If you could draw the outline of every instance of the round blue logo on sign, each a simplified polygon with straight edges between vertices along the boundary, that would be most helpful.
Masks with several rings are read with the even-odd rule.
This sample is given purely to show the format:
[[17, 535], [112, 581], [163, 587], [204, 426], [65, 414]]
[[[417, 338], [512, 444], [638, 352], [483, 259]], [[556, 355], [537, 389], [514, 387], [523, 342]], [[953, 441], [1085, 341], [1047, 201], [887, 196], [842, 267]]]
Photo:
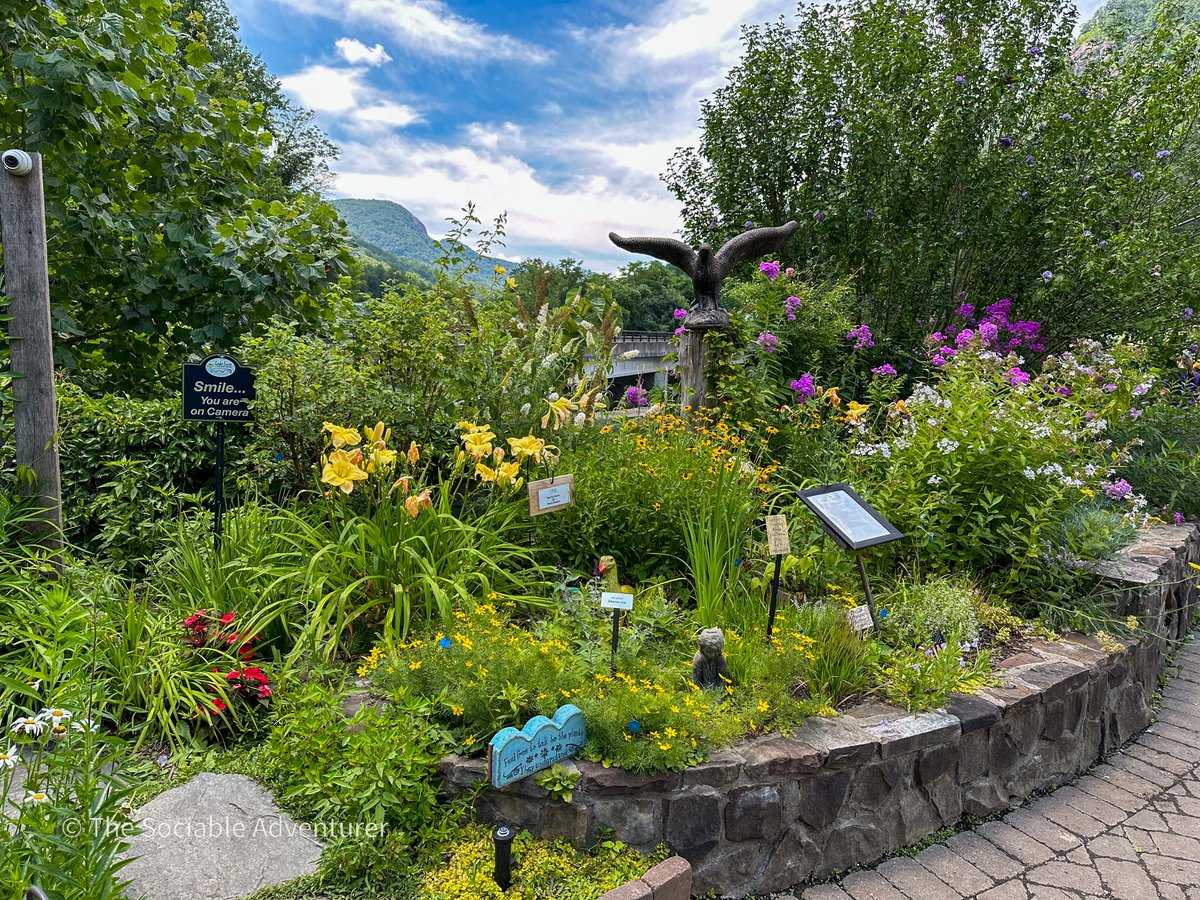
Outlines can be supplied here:
[[233, 374], [236, 370], [236, 365], [233, 360], [223, 357], [216, 357], [208, 361], [205, 365], [205, 369], [208, 374], [218, 378], [226, 378]]

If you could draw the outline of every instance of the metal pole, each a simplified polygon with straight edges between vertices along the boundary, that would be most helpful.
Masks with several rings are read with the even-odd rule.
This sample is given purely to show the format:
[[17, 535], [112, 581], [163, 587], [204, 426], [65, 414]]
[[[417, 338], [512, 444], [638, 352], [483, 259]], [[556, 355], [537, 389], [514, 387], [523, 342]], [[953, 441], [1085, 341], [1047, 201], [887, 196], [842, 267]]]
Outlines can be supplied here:
[[222, 521], [224, 497], [225, 461], [225, 429], [224, 422], [217, 422], [216, 474], [216, 483], [214, 503], [214, 554], [220, 554], [222, 545]]
[[878, 628], [878, 621], [876, 615], [873, 597], [870, 589], [865, 567], [861, 552], [856, 555], [857, 564], [861, 579], [873, 627]]
[[766, 635], [769, 643], [772, 635], [774, 619], [776, 615], [779, 586], [780, 581], [782, 556], [776, 554], [775, 559], [774, 577], [772, 581], [769, 614]]
[[31, 480], [19, 479], [19, 492], [34, 499], [39, 515], [30, 528], [36, 540], [50, 551], [56, 568], [62, 566], [58, 555], [63, 545], [57, 408], [55, 396], [47, 246], [41, 155], [17, 150], [4, 151], [0, 168], [0, 214], [4, 259], [4, 291], [10, 299], [8, 335], [13, 376], [15, 463], [35, 477]]

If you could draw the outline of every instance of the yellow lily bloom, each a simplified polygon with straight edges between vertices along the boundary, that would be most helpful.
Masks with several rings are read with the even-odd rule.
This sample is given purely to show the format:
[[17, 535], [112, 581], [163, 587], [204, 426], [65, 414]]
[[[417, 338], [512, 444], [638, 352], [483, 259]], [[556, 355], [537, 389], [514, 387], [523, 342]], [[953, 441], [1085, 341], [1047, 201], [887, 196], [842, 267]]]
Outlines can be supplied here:
[[841, 402], [837, 387], [830, 387], [824, 391], [823, 398], [829, 401], [834, 406], [839, 406]]
[[405, 503], [405, 508], [408, 515], [413, 518], [416, 518], [421, 510], [432, 507], [431, 493], [428, 489], [418, 494], [414, 494], [408, 497]]
[[389, 449], [376, 447], [372, 453], [372, 462], [380, 468], [390, 468], [395, 464], [397, 457], [397, 452]]
[[495, 436], [489, 431], [475, 432], [464, 435], [462, 439], [465, 448], [470, 455], [478, 460], [492, 453], [493, 449], [492, 440]]
[[529, 459], [535, 462], [540, 461], [546, 445], [543, 439], [530, 435], [518, 438], [507, 438], [508, 443], [518, 461]]
[[382, 421], [378, 421], [374, 427], [364, 427], [363, 431], [366, 441], [379, 449], [383, 449], [390, 438], [391, 434], [390, 429], [387, 429]]
[[321, 482], [340, 489], [344, 494], [349, 494], [353, 491], [355, 482], [367, 479], [368, 474], [352, 461], [352, 457], [343, 450], [335, 450], [326, 460], [322, 470]]
[[495, 265], [494, 270], [495, 274], [502, 276], [506, 274], [506, 267], [499, 265]]
[[497, 479], [497, 474], [496, 470], [479, 461], [475, 468], [475, 472], [476, 476], [486, 483], [494, 483]]
[[554, 419], [554, 429], [558, 430], [569, 420], [572, 412], [577, 409], [577, 403], [566, 397], [559, 397], [553, 400], [548, 400], [548, 410], [541, 420], [541, 427], [546, 428], [550, 418]]
[[515, 484], [519, 486], [521, 480], [519, 477], [520, 468], [518, 462], [500, 463], [496, 472], [496, 481], [497, 485], [503, 487], [511, 484]]
[[357, 429], [353, 428], [348, 428], [336, 425], [329, 422], [324, 422], [322, 432], [329, 432], [334, 447], [339, 449], [346, 446], [355, 446], [361, 442], [361, 437]]
[[518, 285], [515, 279], [511, 277], [506, 279], [506, 286], [511, 290], [517, 290]]
[[860, 403], [856, 401], [852, 401], [847, 405], [845, 416], [847, 422], [851, 424], [858, 424], [869, 409], [869, 406]]
[[414, 465], [419, 461], [420, 455], [419, 449], [417, 444], [414, 440], [410, 445], [407, 454], [407, 459], [410, 465]]

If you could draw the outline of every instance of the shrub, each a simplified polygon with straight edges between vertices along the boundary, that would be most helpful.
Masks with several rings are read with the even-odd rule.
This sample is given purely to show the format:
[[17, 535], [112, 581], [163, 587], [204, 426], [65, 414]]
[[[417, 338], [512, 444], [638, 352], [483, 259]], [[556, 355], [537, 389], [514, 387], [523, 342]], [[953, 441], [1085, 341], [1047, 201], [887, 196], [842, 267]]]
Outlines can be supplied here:
[[883, 621], [883, 631], [891, 643], [914, 646], [927, 642], [936, 632], [967, 645], [979, 638], [978, 610], [983, 601], [978, 587], [965, 577], [941, 576], [919, 583], [899, 581], [877, 598], [876, 604]]

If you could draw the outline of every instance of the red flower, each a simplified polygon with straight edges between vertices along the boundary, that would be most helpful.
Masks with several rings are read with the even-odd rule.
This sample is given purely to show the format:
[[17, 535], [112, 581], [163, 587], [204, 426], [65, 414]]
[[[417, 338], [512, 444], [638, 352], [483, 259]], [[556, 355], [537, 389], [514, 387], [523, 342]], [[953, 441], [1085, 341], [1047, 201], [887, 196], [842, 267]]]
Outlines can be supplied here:
[[263, 682], [258, 689], [258, 697], [265, 700], [271, 696], [272, 691], [269, 685]]
[[245, 661], [249, 660], [254, 654], [254, 649], [248, 642], [237, 651], [242, 660]]
[[213, 701], [213, 705], [217, 713], [221, 713], [227, 710], [227, 704], [220, 698], [215, 698]]
[[239, 680], [243, 674], [238, 670], [231, 670], [225, 677], [227, 681], [232, 682]]
[[236, 633], [232, 633], [227, 635], [225, 639], [227, 646], [232, 644], [239, 639], [239, 635]]
[[260, 668], [256, 667], [249, 667], [244, 670], [243, 675], [250, 680], [256, 681], [260, 684], [265, 684], [270, 680]]
[[227, 625], [233, 622], [236, 616], [234, 612], [231, 611], [226, 613], [220, 617], [220, 622]]

